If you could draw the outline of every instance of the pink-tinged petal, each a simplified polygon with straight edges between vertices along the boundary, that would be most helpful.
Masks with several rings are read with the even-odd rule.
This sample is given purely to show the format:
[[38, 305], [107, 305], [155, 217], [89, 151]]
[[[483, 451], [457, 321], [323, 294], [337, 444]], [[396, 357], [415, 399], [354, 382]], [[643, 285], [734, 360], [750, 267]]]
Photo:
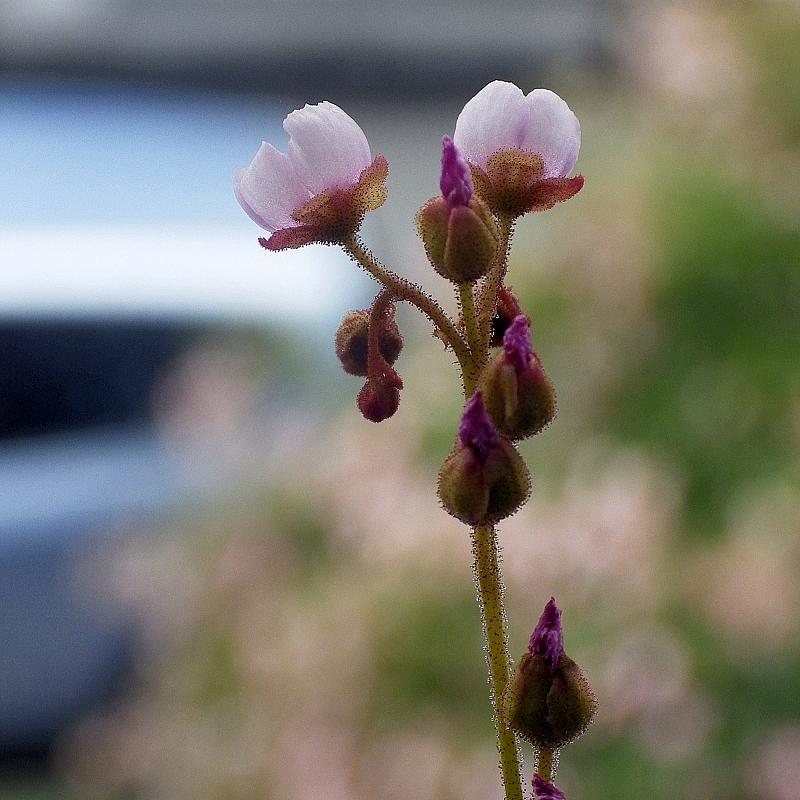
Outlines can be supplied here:
[[356, 185], [361, 174], [372, 162], [370, 148], [365, 135], [356, 122], [337, 106], [326, 101], [316, 105], [308, 105], [289, 114], [284, 121], [284, 130], [289, 134], [288, 155], [298, 176], [313, 195], [334, 188], [341, 188]]
[[248, 215], [260, 226], [269, 231], [295, 226], [299, 224], [292, 218], [292, 212], [308, 202], [310, 194], [298, 178], [288, 157], [264, 141], [249, 167], [234, 171], [234, 189], [237, 200]]
[[499, 149], [520, 147], [529, 118], [529, 110], [523, 91], [511, 82], [493, 81], [466, 103], [457, 120], [453, 140], [465, 159], [485, 171], [489, 157]]
[[581, 134], [579, 121], [564, 100], [551, 91], [544, 89], [536, 89], [526, 96], [530, 115], [523, 141], [519, 144], [523, 149], [536, 153], [541, 157], [544, 169], [543, 178], [564, 178], [571, 172], [577, 160], [580, 148]]

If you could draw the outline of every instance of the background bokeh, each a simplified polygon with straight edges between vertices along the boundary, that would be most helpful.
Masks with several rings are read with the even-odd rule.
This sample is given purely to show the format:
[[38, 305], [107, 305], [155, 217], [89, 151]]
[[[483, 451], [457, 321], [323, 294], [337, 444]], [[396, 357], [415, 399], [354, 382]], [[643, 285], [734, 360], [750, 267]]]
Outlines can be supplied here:
[[[553, 593], [564, 610], [567, 652], [582, 665], [601, 702], [597, 721], [585, 737], [562, 753], [558, 782], [573, 800], [797, 800], [800, 796], [800, 372], [800, 9], [796, 2], [412, 4], [402, 9], [379, 5], [66, 2], [0, 6], [0, 138], [0, 309], [2, 320], [0, 468], [7, 488], [0, 499], [1, 706], [16, 714], [1, 735], [0, 798], [96, 800], [481, 800], [500, 798], [468, 535], [436, 506], [435, 475], [451, 444], [461, 406], [453, 361], [409, 308], [398, 313], [407, 345], [397, 365], [406, 385], [397, 417], [376, 427], [360, 418], [353, 401], [361, 383], [338, 372], [331, 340], [343, 312], [368, 305], [373, 286], [344, 258], [319, 246], [276, 257], [259, 250], [256, 230], [232, 199], [230, 171], [249, 162], [262, 137], [282, 144], [281, 118], [302, 103], [329, 99], [347, 109], [390, 163], [389, 202], [366, 222], [365, 237], [380, 256], [454, 307], [448, 286], [427, 267], [413, 227], [413, 211], [437, 190], [439, 145], [466, 100], [495, 76], [558, 91], [582, 120], [584, 190], [571, 202], [523, 220], [515, 236], [509, 280], [533, 320], [534, 343], [558, 389], [559, 415], [550, 429], [521, 446], [535, 476], [532, 500], [501, 529], [512, 655], [521, 654], [540, 609]], [[77, 615], [58, 610], [79, 598]]]

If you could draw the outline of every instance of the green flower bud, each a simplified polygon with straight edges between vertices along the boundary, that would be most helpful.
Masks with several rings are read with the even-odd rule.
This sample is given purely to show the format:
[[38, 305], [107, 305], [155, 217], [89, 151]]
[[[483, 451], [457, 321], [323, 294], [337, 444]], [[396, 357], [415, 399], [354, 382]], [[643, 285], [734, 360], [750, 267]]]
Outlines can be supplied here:
[[476, 393], [468, 403], [463, 417], [456, 446], [441, 468], [438, 485], [439, 497], [446, 511], [466, 524], [474, 526], [496, 522], [513, 514], [526, 500], [530, 492], [530, 477], [524, 461], [513, 446], [498, 435], [484, 408], [480, 393]]
[[552, 421], [556, 412], [556, 400], [554, 386], [544, 371], [531, 343], [528, 317], [520, 314], [514, 320], [504, 335], [504, 349], [488, 364], [481, 382], [481, 388], [487, 410], [500, 433], [513, 440], [519, 440], [538, 433]]
[[597, 710], [597, 700], [581, 670], [574, 661], [564, 654], [560, 622], [560, 612], [551, 598], [531, 639], [528, 651], [521, 658], [501, 700], [500, 713], [506, 724], [535, 747], [554, 750], [578, 738], [590, 724]]
[[497, 233], [495, 224], [485, 204], [474, 195], [469, 204], [450, 208], [444, 197], [436, 197], [424, 205], [417, 214], [418, 232], [423, 241], [428, 258], [436, 271], [448, 280], [459, 283], [477, 280], [486, 274], [494, 258], [497, 247]]

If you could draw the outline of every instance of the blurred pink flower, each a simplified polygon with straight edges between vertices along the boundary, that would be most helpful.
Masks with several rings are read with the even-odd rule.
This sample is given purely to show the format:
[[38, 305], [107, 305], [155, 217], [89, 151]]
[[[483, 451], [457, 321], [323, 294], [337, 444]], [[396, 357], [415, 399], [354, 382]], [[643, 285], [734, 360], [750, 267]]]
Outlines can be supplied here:
[[772, 734], [760, 750], [750, 782], [754, 795], [761, 800], [796, 800], [800, 795], [800, 726], [792, 725], [783, 728]]

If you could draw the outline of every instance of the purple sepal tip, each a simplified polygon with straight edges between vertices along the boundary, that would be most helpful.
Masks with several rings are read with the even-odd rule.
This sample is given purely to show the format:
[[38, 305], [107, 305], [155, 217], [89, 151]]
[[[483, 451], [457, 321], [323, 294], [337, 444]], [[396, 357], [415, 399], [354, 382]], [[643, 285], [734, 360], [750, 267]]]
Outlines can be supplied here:
[[552, 596], [550, 600], [546, 605], [538, 622], [531, 636], [528, 649], [531, 654], [538, 655], [544, 658], [550, 665], [551, 670], [555, 671], [560, 657], [564, 654], [563, 632], [561, 622], [561, 611], [557, 606], [555, 600]]
[[453, 141], [449, 136], [445, 135], [442, 140], [442, 151], [440, 189], [450, 209], [460, 206], [468, 206], [473, 195], [473, 184], [470, 169], [456, 147]]
[[471, 447], [481, 460], [485, 461], [491, 449], [497, 447], [500, 443], [500, 439], [495, 427], [485, 408], [481, 392], [476, 392], [467, 403], [462, 418], [459, 430], [459, 438], [464, 445]]
[[566, 800], [564, 793], [553, 784], [538, 775], [534, 775], [533, 782], [534, 796], [535, 800]]
[[530, 320], [523, 314], [519, 314], [514, 319], [504, 334], [503, 343], [504, 351], [507, 358], [512, 364], [518, 374], [527, 369], [534, 352], [532, 346], [530, 331]]

